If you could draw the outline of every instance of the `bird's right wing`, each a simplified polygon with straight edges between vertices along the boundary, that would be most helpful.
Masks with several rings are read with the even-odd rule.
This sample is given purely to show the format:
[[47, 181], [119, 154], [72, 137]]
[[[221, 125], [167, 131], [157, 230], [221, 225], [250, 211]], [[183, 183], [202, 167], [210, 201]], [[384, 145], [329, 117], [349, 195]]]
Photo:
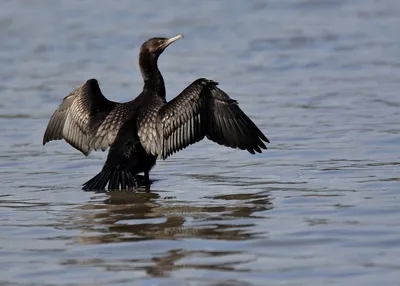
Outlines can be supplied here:
[[240, 108], [237, 102], [229, 97], [226, 93], [217, 87], [217, 83], [203, 78], [195, 81], [190, 85], [175, 98], [168, 103], [160, 110], [159, 117], [162, 128], [162, 141], [158, 153], [163, 159], [180, 150], [203, 139], [205, 136], [209, 139], [219, 144], [224, 146], [246, 150], [251, 153], [259, 152], [266, 147], [263, 141], [269, 142], [265, 136], [251, 120]]
[[64, 139], [72, 146], [87, 156], [92, 149], [100, 149], [105, 150], [112, 144], [120, 128], [129, 114], [130, 110], [128, 103], [116, 103], [105, 98], [101, 91], [96, 79], [90, 79], [76, 89], [65, 97], [50, 119], [43, 138], [43, 145], [50, 141]]

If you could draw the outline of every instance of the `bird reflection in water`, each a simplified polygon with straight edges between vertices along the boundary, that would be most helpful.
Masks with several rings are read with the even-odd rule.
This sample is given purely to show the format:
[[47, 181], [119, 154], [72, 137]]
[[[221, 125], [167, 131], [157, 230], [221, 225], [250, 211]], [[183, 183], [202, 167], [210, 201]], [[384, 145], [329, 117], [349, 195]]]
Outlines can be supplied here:
[[[187, 238], [233, 240], [244, 240], [249, 239], [256, 235], [253, 219], [257, 218], [257, 212], [263, 211], [273, 208], [266, 192], [215, 196], [211, 199], [221, 201], [221, 204], [215, 204], [199, 206], [194, 202], [185, 202], [168, 199], [161, 200], [160, 195], [156, 192], [129, 192], [117, 191], [108, 193], [108, 198], [101, 202], [91, 202], [81, 207], [84, 211], [75, 223], [83, 230], [84, 235], [79, 238], [79, 242], [91, 244], [102, 243], [134, 241], [157, 239], [172, 239]], [[249, 218], [249, 223], [237, 222], [236, 218]], [[232, 200], [236, 202], [229, 205]]]
[[[147, 275], [154, 277], [165, 277], [169, 276], [171, 272], [180, 270], [181, 269], [189, 269], [208, 270], [217, 271], [248, 272], [252, 270], [244, 268], [238, 268], [239, 265], [255, 260], [256, 258], [251, 257], [243, 258], [239, 258], [241, 251], [208, 251], [202, 250], [194, 251], [190, 251], [179, 249], [169, 251], [164, 255], [159, 257], [155, 257], [149, 260], [147, 265], [143, 265], [142, 269], [146, 271]], [[228, 256], [230, 261], [221, 262], [219, 258], [222, 260], [227, 260]], [[207, 263], [200, 263], [201, 260], [208, 261]], [[187, 262], [182, 263], [183, 260], [187, 260]], [[142, 263], [144, 261], [137, 261]], [[234, 285], [233, 283], [228, 285]]]
[[[141, 193], [125, 192], [118, 191], [109, 193], [107, 198], [101, 200], [95, 199], [91, 202], [79, 208], [78, 215], [73, 218], [73, 225], [82, 231], [77, 242], [83, 244], [104, 244], [124, 242], [136, 242], [146, 240], [177, 240], [184, 239], [237, 241], [254, 239], [258, 236], [256, 220], [266, 217], [257, 213], [273, 208], [268, 195], [268, 190], [256, 193], [228, 194], [202, 199], [203, 204], [208, 201], [208, 205], [199, 206], [196, 202], [177, 201], [175, 198], [167, 199], [161, 197], [162, 192]], [[170, 275], [172, 271], [183, 269], [203, 269], [226, 271], [247, 271], [242, 265], [257, 258], [236, 249], [206, 250], [199, 245], [199, 249], [187, 249], [168, 247], [162, 252], [148, 253], [147, 257], [125, 259], [116, 261], [106, 259], [94, 260], [70, 260], [65, 263], [76, 265], [92, 265], [98, 267], [103, 267], [109, 271], [145, 271], [148, 276], [155, 277], [164, 277]]]

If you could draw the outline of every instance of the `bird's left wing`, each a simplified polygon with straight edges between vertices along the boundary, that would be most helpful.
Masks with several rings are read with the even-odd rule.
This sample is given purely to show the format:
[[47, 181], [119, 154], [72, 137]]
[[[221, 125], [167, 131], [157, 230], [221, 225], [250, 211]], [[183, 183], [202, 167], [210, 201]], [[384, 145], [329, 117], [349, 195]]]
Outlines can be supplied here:
[[162, 135], [158, 144], [158, 155], [164, 159], [176, 152], [185, 148], [190, 145], [202, 140], [205, 136], [209, 139], [219, 144], [224, 146], [246, 150], [251, 153], [261, 152], [261, 149], [267, 149], [263, 142], [269, 142], [267, 138], [243, 111], [239, 107], [237, 101], [230, 98], [227, 94], [217, 87], [217, 83], [203, 78], [200, 78], [192, 83], [175, 98], [162, 107], [158, 115], [159, 131]]

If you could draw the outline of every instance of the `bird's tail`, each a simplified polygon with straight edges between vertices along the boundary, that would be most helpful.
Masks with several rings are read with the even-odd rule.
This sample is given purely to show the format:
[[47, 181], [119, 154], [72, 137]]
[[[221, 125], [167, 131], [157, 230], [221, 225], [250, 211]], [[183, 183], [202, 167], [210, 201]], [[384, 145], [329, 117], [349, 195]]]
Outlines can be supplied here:
[[113, 166], [105, 165], [101, 172], [85, 183], [83, 185], [83, 190], [88, 191], [99, 191], [104, 190], [107, 185], [109, 190], [128, 189], [133, 189], [136, 185], [136, 181], [135, 177], [129, 170], [124, 168], [120, 166]]

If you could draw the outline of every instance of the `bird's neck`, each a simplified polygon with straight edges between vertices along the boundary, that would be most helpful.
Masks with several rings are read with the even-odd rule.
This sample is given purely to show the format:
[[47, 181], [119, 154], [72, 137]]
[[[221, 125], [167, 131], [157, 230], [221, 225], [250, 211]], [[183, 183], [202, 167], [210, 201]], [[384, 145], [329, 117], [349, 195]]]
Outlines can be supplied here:
[[141, 72], [144, 82], [144, 91], [146, 91], [165, 99], [166, 95], [164, 81], [160, 71], [159, 71], [157, 62], [158, 58], [153, 57], [150, 55], [140, 54], [139, 59], [139, 64]]

